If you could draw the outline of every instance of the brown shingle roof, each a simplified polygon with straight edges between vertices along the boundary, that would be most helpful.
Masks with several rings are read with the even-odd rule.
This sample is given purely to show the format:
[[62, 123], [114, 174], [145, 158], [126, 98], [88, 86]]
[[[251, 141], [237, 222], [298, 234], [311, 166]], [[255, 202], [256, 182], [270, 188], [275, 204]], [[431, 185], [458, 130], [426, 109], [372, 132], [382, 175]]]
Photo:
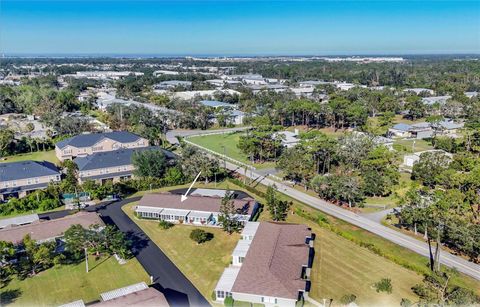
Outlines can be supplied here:
[[303, 225], [282, 223], [266, 222], [262, 222], [259, 226], [242, 265], [240, 271], [232, 288], [232, 292], [243, 293], [282, 298], [297, 299], [299, 290], [304, 290], [306, 286], [305, 280], [301, 280], [302, 266], [308, 264], [309, 252], [309, 247], [306, 243], [306, 237], [311, 237], [311, 231], [307, 226]]
[[[161, 208], [176, 209], [192, 210], [210, 212], [219, 212], [222, 198], [217, 197], [190, 195], [184, 202], [181, 202], [181, 196], [176, 194], [166, 193], [152, 193], [144, 195], [139, 202], [139, 206], [144, 206]], [[240, 213], [247, 214], [251, 214], [253, 211], [255, 201], [252, 199], [245, 198], [240, 200], [234, 199], [234, 206]]]
[[139, 291], [123, 296], [113, 299], [107, 301], [103, 301], [92, 305], [93, 306], [109, 307], [128, 306], [140, 306], [147, 307], [145, 306], [168, 307], [169, 305], [164, 295], [164, 294], [153, 288], [149, 288], [144, 290]]
[[37, 222], [31, 224], [6, 228], [0, 230], [0, 240], [11, 242], [15, 244], [19, 244], [27, 234], [30, 234], [31, 238], [35, 240], [47, 240], [62, 236], [65, 231], [72, 225], [79, 224], [86, 228], [95, 224], [103, 225], [103, 222], [97, 214], [93, 212], [80, 212], [62, 218], [45, 221]]

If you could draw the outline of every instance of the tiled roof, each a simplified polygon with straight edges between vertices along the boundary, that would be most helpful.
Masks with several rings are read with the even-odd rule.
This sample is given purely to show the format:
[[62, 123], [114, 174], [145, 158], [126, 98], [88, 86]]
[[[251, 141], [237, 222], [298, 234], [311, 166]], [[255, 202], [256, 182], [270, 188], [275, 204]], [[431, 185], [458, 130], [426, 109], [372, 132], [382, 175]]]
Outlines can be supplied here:
[[105, 138], [111, 139], [118, 142], [123, 143], [129, 143], [137, 141], [141, 137], [137, 135], [126, 131], [113, 131], [115, 132], [101, 133], [81, 134], [64, 140], [57, 143], [56, 142], [56, 146], [61, 149], [69, 145], [77, 148], [88, 147], [92, 146], [101, 140]]
[[[219, 212], [222, 198], [213, 196], [213, 197], [189, 195], [187, 199], [183, 202], [181, 202], [181, 196], [179, 195], [167, 193], [151, 193], [143, 196], [139, 202], [139, 206], [173, 209], [192, 210], [210, 212]], [[241, 214], [251, 214], [254, 210], [255, 200], [246, 198], [240, 200], [234, 199], [234, 206]]]
[[306, 281], [301, 279], [302, 265], [308, 265], [310, 247], [306, 242], [306, 238], [311, 236], [311, 230], [304, 225], [268, 222], [262, 222], [259, 226], [242, 265], [239, 273], [232, 288], [232, 292], [239, 293], [244, 293], [281, 298], [297, 299], [300, 290], [305, 289], [306, 285]]
[[35, 161], [27, 160], [29, 161], [10, 162], [4, 163], [0, 163], [0, 181], [10, 181], [38, 177], [59, 175], [60, 173], [57, 168], [53, 163], [45, 161]]
[[156, 146], [149, 146], [151, 147], [146, 147], [126, 149], [121, 149], [113, 151], [105, 152], [100, 152], [90, 155], [83, 157], [78, 157], [73, 160], [78, 167], [79, 171], [82, 171], [120, 166], [128, 165], [132, 164], [131, 160], [134, 153], [139, 152], [146, 150], [156, 150], [163, 151], [167, 159], [175, 158], [175, 156], [172, 152], [168, 151]]
[[69, 215], [65, 217], [41, 222], [32, 223], [27, 225], [5, 228], [0, 230], [0, 241], [6, 241], [16, 244], [20, 243], [27, 234], [30, 234], [32, 239], [41, 241], [61, 237], [65, 231], [73, 225], [79, 224], [86, 228], [92, 225], [97, 224], [102, 225], [103, 223], [99, 216], [93, 212], [80, 212], [80, 213]]

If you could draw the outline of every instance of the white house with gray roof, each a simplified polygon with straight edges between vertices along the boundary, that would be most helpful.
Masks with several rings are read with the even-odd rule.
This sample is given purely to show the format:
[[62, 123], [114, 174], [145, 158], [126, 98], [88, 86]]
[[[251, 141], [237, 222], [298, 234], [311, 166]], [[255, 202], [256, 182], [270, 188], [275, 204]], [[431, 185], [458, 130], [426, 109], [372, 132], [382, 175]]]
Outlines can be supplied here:
[[19, 198], [24, 197], [29, 193], [37, 190], [46, 188], [50, 182], [59, 182], [61, 179], [60, 173], [56, 166], [53, 163], [45, 161], [33, 161], [29, 160], [27, 161], [0, 163], [0, 200], [5, 200], [11, 197], [15, 197]]
[[112, 151], [124, 148], [140, 148], [149, 146], [149, 141], [141, 136], [125, 131], [113, 131], [115, 132], [101, 133], [83, 134], [72, 137], [56, 143], [55, 149], [57, 158], [61, 161], [78, 157], [82, 157], [96, 153]]

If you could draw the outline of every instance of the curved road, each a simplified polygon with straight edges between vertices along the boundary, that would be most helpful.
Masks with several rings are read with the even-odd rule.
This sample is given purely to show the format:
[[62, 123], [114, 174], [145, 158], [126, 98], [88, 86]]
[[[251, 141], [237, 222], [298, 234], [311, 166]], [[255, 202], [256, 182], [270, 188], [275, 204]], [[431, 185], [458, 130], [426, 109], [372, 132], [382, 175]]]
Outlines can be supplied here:
[[141, 230], [139, 226], [126, 215], [122, 210], [122, 206], [140, 199], [140, 197], [135, 197], [116, 202], [106, 205], [93, 207], [91, 210], [95, 210], [100, 213], [105, 222], [114, 224], [133, 242], [132, 252], [150, 276], [153, 276], [154, 283], [158, 284], [161, 291], [163, 292], [171, 306], [195, 306], [211, 306], [208, 302], [189, 280], [183, 274], [148, 236]]
[[[414, 238], [370, 220], [364, 217], [329, 203], [321, 199], [314, 197], [283, 184], [249, 170], [245, 173], [245, 169], [231, 163], [227, 162], [226, 167], [230, 170], [234, 171], [249, 178], [262, 182], [262, 184], [269, 185], [275, 184], [280, 192], [285, 194], [306, 204], [330, 215], [362, 228], [386, 239], [392, 242], [409, 249], [425, 257], [429, 257], [429, 249], [427, 244]], [[454, 267], [459, 271], [480, 281], [480, 265], [468, 261], [458, 256], [445, 252], [441, 253], [441, 263], [449, 267]]]

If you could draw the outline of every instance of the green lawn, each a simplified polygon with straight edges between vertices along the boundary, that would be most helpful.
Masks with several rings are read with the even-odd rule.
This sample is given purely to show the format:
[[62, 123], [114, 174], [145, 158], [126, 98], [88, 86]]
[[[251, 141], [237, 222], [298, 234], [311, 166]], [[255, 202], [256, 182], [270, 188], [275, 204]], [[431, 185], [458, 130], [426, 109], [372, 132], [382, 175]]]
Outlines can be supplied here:
[[15, 279], [11, 281], [7, 287], [1, 289], [2, 304], [6, 304], [8, 295], [19, 296], [12, 300], [12, 305], [25, 306], [54, 306], [71, 302], [76, 300], [83, 299], [86, 303], [100, 299], [101, 293], [143, 281], [149, 283], [149, 277], [140, 264], [135, 258], [128, 260], [126, 264], [121, 265], [112, 257], [98, 261], [95, 261], [92, 256], [89, 263], [91, 272], [85, 273], [85, 263], [83, 262], [73, 265], [63, 265], [44, 271], [33, 277], [22, 280]]
[[133, 208], [135, 202], [124, 207], [123, 209], [142, 229], [165, 253], [198, 289], [206, 299], [211, 301], [211, 296], [215, 286], [223, 271], [230, 263], [231, 259], [231, 255], [239, 239], [239, 234], [235, 234], [229, 235], [219, 228], [207, 227], [200, 227], [213, 234], [214, 238], [210, 241], [199, 245], [189, 238], [190, 232], [199, 227], [183, 225], [177, 225], [167, 230], [161, 229], [156, 221], [142, 220], [136, 219], [133, 215]]
[[219, 134], [211, 135], [199, 136], [188, 138], [191, 142], [207, 148], [220, 154], [225, 154], [227, 156], [244, 163], [252, 165], [257, 168], [268, 168], [275, 167], [275, 162], [257, 163], [252, 164], [248, 158], [237, 146], [241, 133], [229, 133], [227, 134]]
[[30, 153], [16, 154], [18, 155], [9, 156], [1, 158], [0, 163], [3, 162], [12, 162], [30, 160], [41, 161], [43, 160], [51, 162], [57, 164], [59, 164], [59, 160], [57, 159], [55, 154], [55, 150], [52, 150], [48, 151], [41, 151]]
[[[424, 140], [419, 140], [421, 139], [415, 140], [395, 139], [394, 141], [394, 145], [395, 147], [400, 146], [401, 148], [401, 152], [405, 153], [409, 153], [422, 151], [434, 149], [432, 145], [428, 142]], [[402, 163], [403, 161], [403, 156], [402, 158]]]

